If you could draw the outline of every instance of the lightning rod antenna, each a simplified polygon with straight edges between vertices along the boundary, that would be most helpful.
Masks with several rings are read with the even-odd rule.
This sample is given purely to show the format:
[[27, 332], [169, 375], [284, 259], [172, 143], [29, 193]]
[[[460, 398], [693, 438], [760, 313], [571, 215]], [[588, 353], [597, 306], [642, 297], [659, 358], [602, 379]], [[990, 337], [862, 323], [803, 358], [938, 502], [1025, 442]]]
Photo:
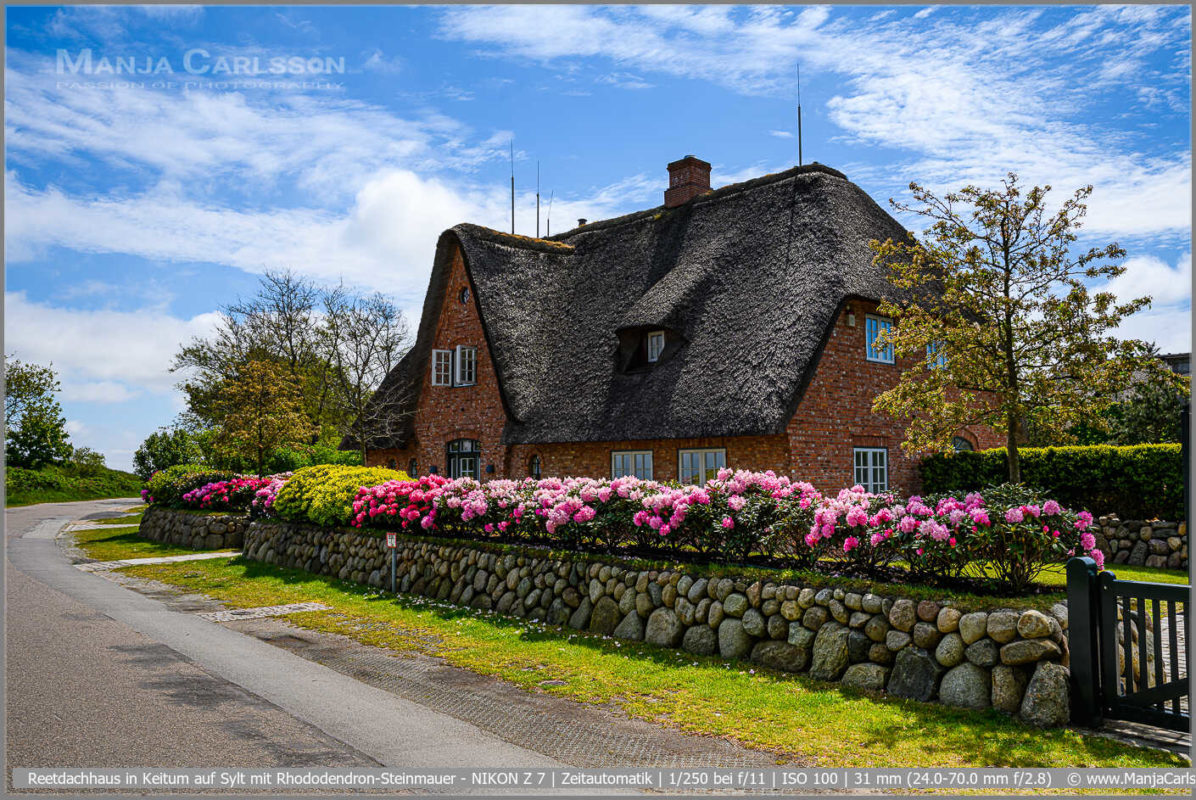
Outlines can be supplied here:
[[797, 65], [797, 129], [799, 166], [803, 165], [802, 142], [802, 122], [801, 99], [800, 66], [800, 61]]
[[537, 162], [536, 193], [536, 239], [540, 238], [540, 165], [538, 160]]
[[547, 211], [546, 224], [546, 237], [551, 237], [551, 210], [554, 194], [554, 190], [550, 192], [550, 198]]
[[514, 167], [513, 144], [513, 137], [510, 143], [511, 174], [510, 181], [511, 222], [511, 233], [515, 235], [515, 188]]

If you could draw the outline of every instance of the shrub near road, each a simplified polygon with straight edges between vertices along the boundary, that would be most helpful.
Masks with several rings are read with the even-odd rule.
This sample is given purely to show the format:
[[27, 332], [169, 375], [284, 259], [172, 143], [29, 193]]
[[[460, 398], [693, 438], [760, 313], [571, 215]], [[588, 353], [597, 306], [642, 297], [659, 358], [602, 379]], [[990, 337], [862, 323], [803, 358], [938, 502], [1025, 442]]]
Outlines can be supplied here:
[[274, 513], [281, 518], [292, 521], [305, 521], [325, 526], [348, 525], [353, 515], [353, 502], [361, 488], [389, 481], [409, 481], [406, 474], [392, 469], [328, 465], [321, 465], [296, 471], [289, 480], [282, 484], [271, 504]]

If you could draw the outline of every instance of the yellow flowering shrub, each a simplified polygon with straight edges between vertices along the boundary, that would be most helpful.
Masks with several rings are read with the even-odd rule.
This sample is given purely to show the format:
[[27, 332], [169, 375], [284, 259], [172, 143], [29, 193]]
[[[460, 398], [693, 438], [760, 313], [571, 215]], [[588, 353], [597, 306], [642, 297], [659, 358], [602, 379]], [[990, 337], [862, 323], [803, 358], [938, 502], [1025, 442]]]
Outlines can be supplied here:
[[297, 470], [279, 490], [273, 505], [273, 512], [280, 518], [296, 522], [309, 522], [324, 526], [349, 525], [353, 515], [352, 506], [359, 488], [377, 485], [388, 481], [409, 479], [406, 473], [386, 468], [334, 465], [320, 465]]

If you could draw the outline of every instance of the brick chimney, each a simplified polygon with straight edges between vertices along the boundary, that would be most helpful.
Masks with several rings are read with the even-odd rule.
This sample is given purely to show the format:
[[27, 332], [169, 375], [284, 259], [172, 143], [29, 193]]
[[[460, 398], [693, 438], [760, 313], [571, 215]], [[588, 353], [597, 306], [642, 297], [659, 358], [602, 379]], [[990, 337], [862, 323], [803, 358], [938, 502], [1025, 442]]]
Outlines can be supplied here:
[[697, 196], [710, 192], [710, 164], [692, 155], [686, 155], [683, 159], [668, 164], [669, 178], [669, 186], [665, 193], [665, 206], [670, 209], [679, 206]]

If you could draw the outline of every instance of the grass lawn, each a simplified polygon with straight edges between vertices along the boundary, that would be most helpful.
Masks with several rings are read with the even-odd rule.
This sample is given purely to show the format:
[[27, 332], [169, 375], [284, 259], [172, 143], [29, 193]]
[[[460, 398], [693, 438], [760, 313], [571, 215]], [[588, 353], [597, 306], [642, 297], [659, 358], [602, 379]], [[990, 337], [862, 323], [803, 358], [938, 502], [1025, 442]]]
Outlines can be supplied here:
[[[776, 752], [782, 759], [826, 767], [895, 767], [1068, 766], [1147, 767], [1187, 766], [1182, 758], [1068, 730], [1037, 731], [992, 711], [978, 714], [931, 704], [877, 698], [800, 676], [754, 670], [750, 666], [586, 634], [409, 597], [387, 597], [371, 589], [312, 574], [234, 558], [126, 568], [123, 572], [204, 593], [239, 608], [309, 601], [325, 602], [332, 610], [289, 615], [287, 620], [304, 628], [345, 634], [363, 643], [403, 652], [422, 651], [477, 673], [499, 677], [530, 691], [545, 691], [582, 702], [614, 704], [632, 716], [702, 734], [731, 737], [747, 745]], [[549, 679], [564, 682], [559, 686], [540, 686]]]
[[102, 561], [109, 561], [133, 558], [142, 558], [183, 555], [207, 551], [198, 551], [141, 538], [136, 527], [114, 527], [108, 528], [73, 531], [75, 543], [88, 557]]

